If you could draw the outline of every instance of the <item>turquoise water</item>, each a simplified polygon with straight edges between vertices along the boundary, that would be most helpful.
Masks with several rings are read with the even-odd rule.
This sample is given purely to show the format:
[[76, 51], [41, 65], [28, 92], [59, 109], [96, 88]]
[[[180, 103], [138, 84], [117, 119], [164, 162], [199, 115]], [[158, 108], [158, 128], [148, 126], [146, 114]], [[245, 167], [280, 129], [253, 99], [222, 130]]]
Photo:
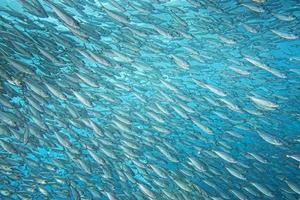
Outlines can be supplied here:
[[242, 1], [224, 0], [218, 1], [180, 0], [110, 0], [106, 1], [94, 0], [0, 0], [0, 145], [0, 199], [133, 199], [169, 199], [173, 200], [196, 199], [299, 199], [300, 195], [300, 99], [300, 39], [300, 6], [299, 1], [270, 1], [264, 0]]

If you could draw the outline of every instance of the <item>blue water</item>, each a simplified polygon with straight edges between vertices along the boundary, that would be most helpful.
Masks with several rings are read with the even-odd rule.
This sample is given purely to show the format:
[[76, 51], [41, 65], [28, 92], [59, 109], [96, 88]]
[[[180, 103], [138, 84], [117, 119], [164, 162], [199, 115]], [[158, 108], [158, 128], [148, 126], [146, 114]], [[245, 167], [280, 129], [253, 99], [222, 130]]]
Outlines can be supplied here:
[[258, 0], [254, 1], [146, 0], [135, 1], [125, 0], [75, 0], [71, 1], [53, 0], [0, 0], [0, 150], [0, 199], [139, 199], [242, 199], [300, 199], [300, 193], [300, 84], [300, 5], [299, 1], [276, 1]]

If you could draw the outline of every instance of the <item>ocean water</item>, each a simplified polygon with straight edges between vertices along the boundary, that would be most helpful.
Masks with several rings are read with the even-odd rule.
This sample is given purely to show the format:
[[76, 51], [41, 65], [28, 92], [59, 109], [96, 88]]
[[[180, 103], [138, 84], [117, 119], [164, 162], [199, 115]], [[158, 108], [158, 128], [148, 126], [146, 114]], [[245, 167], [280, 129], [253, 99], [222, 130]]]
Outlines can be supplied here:
[[0, 0], [0, 184], [0, 199], [78, 199], [121, 200], [166, 199], [174, 200], [229, 199], [276, 199], [296, 200], [300, 198], [300, 5], [298, 0], [219, 0], [53, 0]]

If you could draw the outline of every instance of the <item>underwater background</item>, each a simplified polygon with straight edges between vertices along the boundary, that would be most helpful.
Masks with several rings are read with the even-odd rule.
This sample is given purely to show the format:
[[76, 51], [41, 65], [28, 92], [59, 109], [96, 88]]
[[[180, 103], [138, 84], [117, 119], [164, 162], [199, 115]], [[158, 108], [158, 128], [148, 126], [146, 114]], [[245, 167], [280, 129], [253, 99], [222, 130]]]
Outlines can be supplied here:
[[298, 0], [136, 0], [0, 0], [0, 184], [0, 199], [91, 199], [116, 200], [169, 199], [173, 200], [228, 199], [279, 199], [296, 200], [300, 197], [300, 8]]

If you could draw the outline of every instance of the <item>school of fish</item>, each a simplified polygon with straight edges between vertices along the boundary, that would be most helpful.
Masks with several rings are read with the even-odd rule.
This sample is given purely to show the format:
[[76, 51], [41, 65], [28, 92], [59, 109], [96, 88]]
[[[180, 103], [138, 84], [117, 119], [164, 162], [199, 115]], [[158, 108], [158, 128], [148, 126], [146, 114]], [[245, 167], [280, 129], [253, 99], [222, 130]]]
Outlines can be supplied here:
[[293, 0], [137, 0], [0, 0], [0, 185], [0, 199], [28, 200], [32, 199], [117, 200], [219, 200], [274, 199], [297, 200], [300, 196], [300, 1]]

